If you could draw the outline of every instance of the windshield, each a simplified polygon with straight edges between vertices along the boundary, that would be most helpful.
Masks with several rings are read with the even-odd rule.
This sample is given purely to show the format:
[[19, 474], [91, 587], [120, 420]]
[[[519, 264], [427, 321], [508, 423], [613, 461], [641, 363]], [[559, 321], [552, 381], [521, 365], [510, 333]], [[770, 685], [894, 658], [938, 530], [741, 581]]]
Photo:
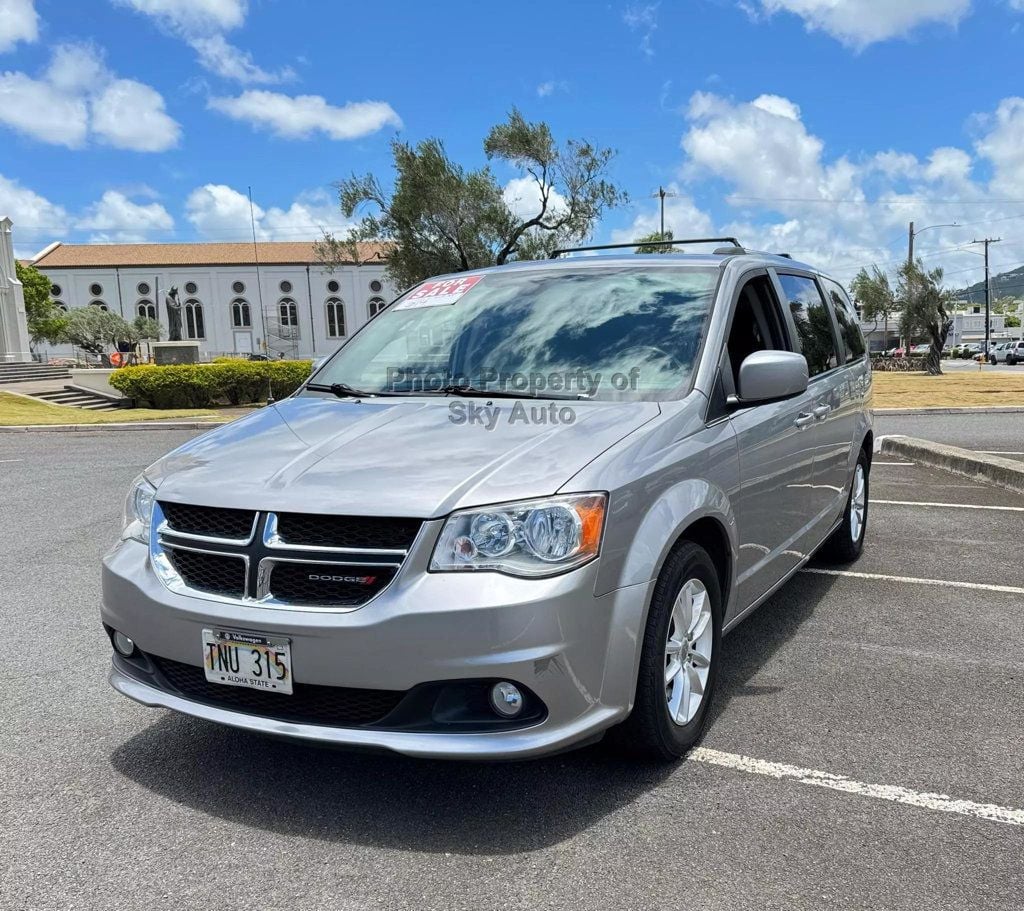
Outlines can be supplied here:
[[413, 289], [374, 319], [318, 371], [312, 382], [317, 385], [341, 384], [364, 392], [427, 394], [458, 387], [556, 397], [631, 400], [664, 397], [690, 380], [717, 285], [718, 269], [705, 267], [655, 268], [631, 265], [465, 274], [454, 279], [427, 282]]

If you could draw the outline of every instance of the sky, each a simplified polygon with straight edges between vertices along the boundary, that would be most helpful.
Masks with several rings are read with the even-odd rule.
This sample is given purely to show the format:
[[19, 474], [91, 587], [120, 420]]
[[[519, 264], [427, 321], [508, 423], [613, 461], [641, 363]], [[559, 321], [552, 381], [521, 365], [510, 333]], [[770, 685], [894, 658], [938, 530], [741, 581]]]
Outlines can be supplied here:
[[[666, 221], [676, 236], [734, 235], [751, 248], [790, 252], [848, 282], [862, 265], [894, 268], [906, 255], [908, 222], [935, 227], [916, 238], [916, 251], [955, 288], [979, 280], [982, 264], [975, 238], [1001, 237], [991, 252], [995, 270], [1024, 264], [1024, 0], [551, 0], [498, 4], [467, 0], [393, 0], [379, 4], [307, 0], [0, 0], [0, 214], [13, 218], [17, 254], [27, 256], [53, 242], [223, 241], [251, 238], [247, 189], [252, 187], [258, 235], [263, 239], [298, 240], [346, 230], [332, 184], [345, 176], [370, 172], [391, 179], [390, 141], [440, 137], [452, 157], [469, 168], [483, 165], [482, 137], [515, 106], [530, 120], [545, 120], [557, 139], [585, 139], [616, 150], [610, 176], [631, 198], [598, 225], [593, 242], [625, 242], [658, 227], [658, 186], [667, 188]], [[516, 170], [499, 163], [494, 171], [512, 199], [521, 197]]]

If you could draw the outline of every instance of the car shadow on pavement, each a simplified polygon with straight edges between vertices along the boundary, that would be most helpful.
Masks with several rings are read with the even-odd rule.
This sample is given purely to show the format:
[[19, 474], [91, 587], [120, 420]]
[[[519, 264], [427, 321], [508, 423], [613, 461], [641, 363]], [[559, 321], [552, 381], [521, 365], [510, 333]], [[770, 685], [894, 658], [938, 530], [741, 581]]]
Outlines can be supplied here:
[[715, 699], [712, 705], [706, 733], [712, 732], [716, 719], [727, 712], [731, 701], [738, 699], [760, 699], [764, 700], [766, 724], [773, 712], [772, 697], [783, 690], [784, 683], [768, 683], [754, 684], [749, 681], [760, 675], [766, 679], [783, 681], [794, 672], [790, 667], [784, 674], [772, 664], [776, 653], [807, 622], [838, 580], [835, 576], [798, 574], [783, 586], [779, 591], [739, 624], [724, 640]]
[[[311, 838], [430, 853], [503, 854], [543, 849], [568, 839], [657, 787], [682, 768], [678, 765], [642, 763], [613, 756], [600, 745], [549, 758], [515, 763], [447, 762], [411, 759], [395, 755], [349, 752], [251, 734], [164, 711], [154, 723], [117, 747], [111, 758], [112, 767], [138, 785], [194, 809], [246, 827]], [[748, 681], [769, 663], [774, 653], [808, 619], [834, 579], [802, 576], [790, 583], [725, 640], [723, 662], [711, 723], [737, 698], [764, 698], [769, 714], [771, 697], [780, 687], [751, 685]]]

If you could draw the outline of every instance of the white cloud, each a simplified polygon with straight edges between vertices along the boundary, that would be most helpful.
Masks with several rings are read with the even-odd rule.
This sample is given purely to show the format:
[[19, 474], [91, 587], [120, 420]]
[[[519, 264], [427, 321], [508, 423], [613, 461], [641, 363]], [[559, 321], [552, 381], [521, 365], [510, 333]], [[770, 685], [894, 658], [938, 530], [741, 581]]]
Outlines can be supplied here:
[[249, 122], [255, 129], [266, 128], [279, 137], [290, 139], [307, 139], [320, 131], [334, 140], [347, 140], [359, 138], [378, 131], [388, 125], [400, 128], [403, 123], [388, 103], [375, 101], [351, 102], [339, 107], [328, 104], [322, 96], [310, 95], [290, 96], [269, 91], [249, 90], [236, 97], [214, 97], [209, 100], [208, 106], [234, 119]]
[[873, 43], [907, 35], [921, 25], [928, 23], [939, 23], [955, 26], [970, 12], [971, 0], [757, 0], [759, 7], [753, 7], [748, 3], [739, 4], [745, 8], [769, 15], [784, 11], [800, 16], [809, 30], [822, 30], [846, 45], [861, 49]]
[[18, 181], [0, 174], [0, 216], [9, 216], [14, 224], [14, 235], [17, 242], [21, 237], [62, 236], [67, 229], [69, 219], [65, 209], [30, 189], [21, 185]]
[[[516, 217], [522, 220], [526, 220], [535, 216], [539, 213], [542, 202], [540, 188], [532, 178], [524, 177], [511, 179], [503, 190], [503, 197], [506, 204]], [[555, 189], [551, 187], [548, 204], [547, 216], [556, 216], [565, 210], [566, 204], [564, 196]]]
[[[287, 209], [272, 207], [265, 209], [254, 202], [253, 213], [258, 240], [302, 240], [319, 238], [325, 230], [342, 236], [352, 225], [342, 216], [337, 203], [326, 191], [318, 190], [300, 194]], [[201, 236], [211, 240], [244, 240], [252, 237], [248, 196], [224, 184], [207, 184], [193, 190], [186, 201], [186, 216]]]
[[247, 3], [243, 0], [113, 0], [116, 4], [129, 7], [162, 21], [165, 25], [187, 32], [208, 32], [216, 30], [228, 30], [238, 27], [244, 22], [247, 11]]
[[550, 96], [558, 92], [567, 92], [569, 87], [567, 82], [563, 80], [550, 80], [539, 84], [536, 89], [538, 97], [542, 98]]
[[247, 3], [242, 0], [112, 0], [117, 4], [134, 9], [155, 19], [164, 30], [184, 41], [195, 50], [199, 62], [202, 67], [217, 76], [244, 84], [273, 84], [290, 81], [296, 77], [292, 67], [285, 66], [275, 71], [269, 71], [256, 64], [250, 53], [233, 45], [226, 40], [224, 33], [242, 25], [248, 12]]
[[289, 66], [273, 72], [262, 69], [254, 62], [250, 53], [242, 50], [227, 42], [223, 35], [216, 34], [209, 36], [189, 39], [189, 43], [197, 53], [201, 66], [218, 76], [245, 84], [271, 84], [289, 81], [295, 78], [295, 73]]
[[631, 30], [641, 35], [640, 49], [647, 57], [653, 57], [655, 53], [652, 46], [653, 36], [658, 27], [657, 16], [660, 3], [647, 4], [635, 3], [627, 7], [623, 13], [623, 20]]
[[137, 81], [117, 78], [106, 67], [99, 52], [89, 45], [60, 45], [55, 48], [49, 67], [38, 80], [18, 71], [0, 74], [0, 123], [39, 141], [74, 148], [84, 147], [90, 136], [100, 143], [118, 148], [139, 151], [162, 151], [176, 145], [180, 137], [180, 126], [166, 112], [163, 98], [155, 89]]
[[[743, 103], [704, 92], [693, 95], [687, 112], [688, 128], [683, 137], [683, 190], [706, 192], [725, 199], [733, 212], [715, 219], [713, 234], [735, 234], [751, 248], [785, 251], [834, 271], [839, 279], [849, 281], [861, 265], [895, 266], [905, 257], [907, 223], [913, 219], [919, 227], [957, 222], [963, 226], [933, 229], [919, 240], [916, 252], [930, 265], [944, 265], [950, 283], [958, 287], [976, 280], [980, 258], [959, 249], [993, 222], [1019, 217], [1020, 211], [1006, 200], [1024, 198], [1024, 98], [1005, 98], [992, 114], [974, 119], [979, 136], [972, 149], [945, 145], [920, 158], [900, 150], [864, 151], [854, 157], [829, 155], [825, 143], [805, 124], [799, 106], [787, 98], [765, 95]], [[683, 229], [670, 216], [666, 222], [678, 235], [713, 227], [684, 196]], [[630, 229], [616, 233], [625, 240], [656, 229], [656, 203], [643, 211]], [[993, 250], [997, 268], [1020, 258], [1007, 244]]]
[[121, 191], [111, 190], [104, 193], [101, 198], [86, 209], [74, 225], [78, 229], [96, 232], [90, 238], [90, 242], [105, 243], [124, 243], [163, 240], [159, 235], [173, 230], [174, 219], [160, 203], [154, 202], [143, 204], [135, 202]]
[[[710, 236], [714, 232], [711, 216], [697, 206], [692, 198], [673, 183], [666, 188], [668, 192], [676, 195], [667, 196], [665, 200], [665, 227], [667, 232], [671, 231], [675, 238]], [[646, 203], [636, 215], [630, 227], [614, 231], [612, 235], [612, 243], [629, 243], [637, 239], [660, 231], [660, 199], [655, 199]]]
[[166, 112], [163, 98], [152, 88], [134, 80], [118, 79], [108, 84], [91, 102], [93, 117], [92, 127], [95, 134], [107, 144], [119, 148], [150, 152], [162, 151], [176, 146], [180, 137], [180, 126]]
[[10, 51], [20, 41], [32, 43], [38, 40], [38, 16], [34, 8], [33, 0], [0, 0], [0, 53]]

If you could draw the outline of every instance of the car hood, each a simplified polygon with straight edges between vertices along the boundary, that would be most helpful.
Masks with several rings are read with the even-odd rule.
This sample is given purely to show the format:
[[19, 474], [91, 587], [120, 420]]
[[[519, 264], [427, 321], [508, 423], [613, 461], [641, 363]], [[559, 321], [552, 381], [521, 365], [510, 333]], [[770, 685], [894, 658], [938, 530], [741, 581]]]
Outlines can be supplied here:
[[158, 499], [212, 506], [286, 511], [428, 518], [442, 516], [457, 508], [552, 494], [598, 455], [660, 413], [657, 403], [555, 402], [555, 422], [550, 401], [465, 399], [346, 400], [308, 395], [288, 399], [200, 436], [156, 462], [145, 474], [158, 488]]

